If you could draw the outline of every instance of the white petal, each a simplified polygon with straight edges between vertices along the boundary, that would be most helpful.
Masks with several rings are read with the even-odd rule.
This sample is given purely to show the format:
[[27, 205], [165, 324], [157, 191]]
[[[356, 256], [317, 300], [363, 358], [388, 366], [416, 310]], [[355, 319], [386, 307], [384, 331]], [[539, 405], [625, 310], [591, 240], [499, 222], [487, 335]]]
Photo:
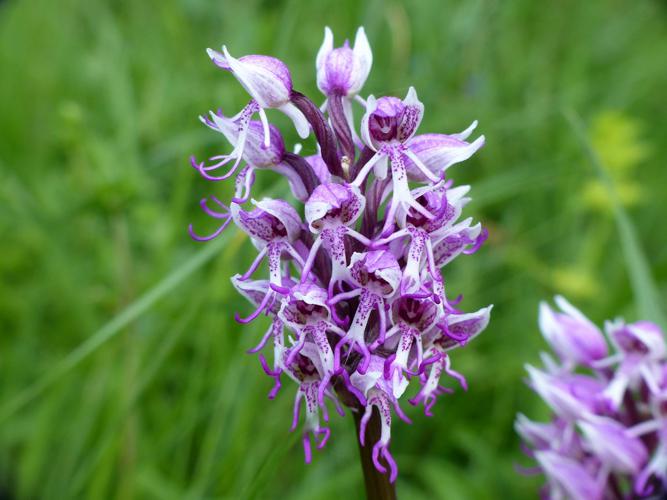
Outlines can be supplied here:
[[316, 57], [316, 69], [319, 70], [323, 65], [327, 55], [333, 50], [333, 34], [330, 28], [327, 26], [325, 29], [324, 39]]
[[374, 111], [376, 110], [377, 106], [377, 102], [374, 96], [370, 95], [366, 101], [366, 110], [361, 122], [361, 138], [365, 145], [376, 151], [377, 149], [374, 145], [370, 135], [369, 124], [369, 118]]
[[305, 116], [295, 105], [288, 101], [287, 103], [279, 107], [278, 109], [288, 116], [292, 121], [299, 136], [303, 139], [307, 138], [310, 133], [310, 125]]
[[210, 48], [207, 48], [207, 53], [213, 62], [219, 66], [228, 66], [228, 63], [224, 55]]
[[230, 119], [226, 117], [222, 117], [213, 112], [210, 112], [210, 116], [215, 125], [217, 130], [222, 133], [231, 144], [235, 146], [238, 139], [239, 135], [238, 125]]
[[478, 124], [478, 120], [476, 120], [472, 122], [472, 123], [468, 128], [461, 132], [457, 134], [452, 134], [451, 136], [460, 140], [464, 140], [467, 139], [476, 128]]
[[355, 62], [355, 67], [354, 72], [355, 82], [349, 92], [355, 94], [360, 91], [366, 80], [370, 72], [372, 65], [372, 52], [363, 27], [359, 27], [356, 34], [353, 50]]

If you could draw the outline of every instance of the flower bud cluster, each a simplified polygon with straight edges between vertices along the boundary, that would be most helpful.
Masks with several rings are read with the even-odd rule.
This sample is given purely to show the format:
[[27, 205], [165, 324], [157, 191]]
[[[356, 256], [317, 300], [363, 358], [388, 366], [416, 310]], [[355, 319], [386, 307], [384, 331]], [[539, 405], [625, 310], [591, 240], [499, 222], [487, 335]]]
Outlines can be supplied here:
[[[216, 232], [200, 237], [190, 225], [190, 234], [199, 241], [217, 237], [232, 221], [249, 236], [258, 253], [249, 269], [232, 277], [233, 286], [255, 307], [251, 314], [236, 321], [246, 324], [261, 316], [270, 317], [270, 326], [254, 350], [265, 372], [276, 381], [269, 395], [275, 398], [285, 377], [297, 383], [293, 430], [304, 408], [303, 441], [306, 458], [310, 462], [312, 439], [322, 449], [329, 437], [327, 403], [342, 414], [344, 405], [361, 414], [360, 439], [364, 445], [367, 425], [375, 410], [381, 421], [381, 439], [370, 444], [375, 467], [394, 481], [398, 469], [389, 449], [392, 414], [408, 421], [399, 404], [412, 380], [416, 385], [410, 404], [421, 405], [429, 416], [438, 396], [452, 390], [440, 384], [446, 375], [466, 388], [465, 378], [453, 369], [449, 352], [476, 337], [488, 324], [491, 306], [467, 314], [456, 308], [461, 299], [449, 300], [441, 270], [460, 254], [473, 254], [486, 239], [486, 231], [470, 218], [459, 220], [463, 209], [470, 200], [467, 186], [455, 187], [445, 176], [447, 168], [472, 156], [484, 143], [483, 135], [473, 142], [466, 142], [477, 122], [460, 134], [416, 134], [425, 108], [411, 87], [405, 97], [359, 97], [372, 63], [372, 55], [363, 27], [358, 30], [353, 48], [348, 43], [333, 49], [333, 35], [328, 28], [316, 61], [318, 87], [326, 97], [321, 108], [292, 88], [292, 78], [286, 64], [272, 57], [255, 55], [233, 58], [225, 46], [221, 52], [208, 50], [213, 63], [234, 75], [252, 97], [246, 108], [231, 118], [217, 110], [200, 120], [231, 143], [232, 152], [200, 162], [193, 158], [192, 165], [204, 178], [216, 182], [235, 177], [235, 194], [226, 204], [215, 197], [201, 200], [202, 210], [221, 222]], [[268, 121], [266, 111], [274, 108], [290, 116], [300, 136], [315, 134], [318, 151], [309, 157], [287, 151], [280, 131]], [[268, 169], [285, 176], [300, 209], [281, 199], [253, 199], [251, 193], [256, 175]], [[360, 107], [363, 115], [359, 129], [355, 124], [353, 107]]]

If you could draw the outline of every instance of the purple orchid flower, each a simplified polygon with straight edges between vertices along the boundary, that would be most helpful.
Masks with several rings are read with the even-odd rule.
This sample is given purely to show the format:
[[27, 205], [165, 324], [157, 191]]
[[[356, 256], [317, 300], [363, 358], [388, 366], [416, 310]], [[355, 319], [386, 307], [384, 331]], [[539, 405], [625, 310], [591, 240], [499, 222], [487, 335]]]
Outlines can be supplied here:
[[342, 338], [347, 333], [331, 321], [331, 311], [327, 304], [328, 294], [325, 290], [314, 284], [300, 284], [293, 287], [290, 291], [289, 298], [284, 299], [278, 316], [284, 324], [297, 334], [297, 342], [290, 350], [289, 356], [284, 360], [286, 365], [291, 365], [308, 340], [312, 343], [318, 355], [323, 374], [318, 394], [320, 402], [323, 402], [325, 391], [334, 373], [334, 353], [330, 346], [327, 332], [332, 332]]
[[352, 384], [357, 386], [366, 398], [365, 410], [361, 420], [359, 436], [361, 444], [365, 446], [366, 436], [366, 427], [375, 407], [379, 411], [381, 426], [380, 439], [375, 443], [372, 452], [372, 456], [375, 467], [384, 474], [387, 470], [380, 462], [381, 456], [390, 468], [390, 481], [394, 481], [397, 474], [397, 465], [389, 450], [389, 446], [391, 435], [391, 413], [392, 406], [398, 417], [408, 423], [412, 423], [401, 409], [398, 400], [406, 390], [408, 384], [407, 380], [397, 382], [388, 380], [384, 375], [384, 359], [373, 355], [366, 374], [356, 373], [351, 376]]
[[[248, 201], [251, 189], [254, 183], [256, 170], [271, 170], [285, 176], [295, 197], [301, 201], [305, 201], [308, 196], [308, 189], [303, 179], [286, 160], [286, 152], [283, 139], [278, 129], [273, 125], [269, 125], [270, 146], [266, 146], [263, 142], [263, 128], [260, 122], [253, 120], [248, 123], [242, 151], [235, 151], [228, 155], [215, 156], [209, 159], [211, 164], [207, 166], [204, 162], [198, 163], [191, 157], [191, 163], [205, 179], [213, 181], [223, 181], [233, 176], [243, 160], [246, 164], [238, 173], [236, 177], [235, 196], [232, 202], [242, 204]], [[223, 134], [230, 143], [238, 144], [240, 134], [237, 122], [232, 118], [225, 117], [221, 112], [216, 113], [210, 112], [210, 118], [200, 116], [200, 120], [210, 128]], [[230, 169], [222, 175], [216, 176], [209, 173], [228, 164], [231, 160], [236, 160]]]
[[[411, 374], [407, 368], [412, 364], [418, 366], [422, 364], [423, 356], [422, 333], [431, 330], [438, 320], [438, 307], [431, 299], [418, 299], [406, 297], [396, 300], [392, 307], [393, 327], [386, 332], [384, 345], [393, 344], [394, 355], [389, 356], [385, 362], [385, 379], [396, 379], [395, 382], [400, 382], [403, 378], [405, 373]], [[375, 344], [379, 345], [381, 339], [377, 339]], [[414, 356], [410, 356], [414, 346]]]
[[285, 289], [282, 285], [281, 259], [283, 254], [287, 254], [303, 267], [304, 261], [293, 245], [300, 229], [301, 220], [297, 212], [286, 201], [266, 199], [259, 202], [253, 201], [257, 208], [249, 212], [242, 210], [238, 204], [232, 204], [232, 216], [236, 224], [251, 237], [252, 241], [260, 251], [249, 270], [240, 277], [241, 282], [249, 278], [256, 270], [264, 258], [268, 257], [269, 267], [269, 278], [270, 288], [254, 313], [240, 322], [246, 323], [251, 321], [271, 306], [277, 292], [282, 293]]
[[565, 363], [577, 363], [589, 365], [607, 356], [608, 350], [606, 341], [601, 331], [577, 309], [561, 296], [556, 296], [555, 302], [563, 312], [559, 313], [555, 312], [544, 302], [540, 304], [539, 319], [540, 330], [553, 349]]
[[352, 49], [347, 39], [342, 47], [333, 48], [333, 32], [326, 26], [324, 40], [317, 55], [316, 63], [318, 88], [327, 97], [321, 108], [328, 111], [331, 124], [337, 133], [343, 154], [351, 161], [354, 157], [354, 146], [362, 144], [355, 130], [352, 103], [352, 99], [365, 106], [365, 101], [358, 95], [368, 76], [372, 65], [372, 53], [363, 26], [358, 29]]
[[[474, 253], [486, 239], [486, 231], [469, 219], [459, 220], [469, 199], [469, 186], [457, 187], [443, 177], [450, 166], [471, 157], [484, 143], [483, 136], [471, 143], [466, 142], [477, 122], [461, 133], [415, 135], [425, 109], [412, 86], [405, 98], [360, 96], [372, 66], [372, 54], [364, 29], [359, 27], [353, 44], [334, 48], [332, 31], [326, 27], [324, 41], [316, 58], [317, 84], [327, 99], [321, 107], [293, 88], [291, 73], [283, 62], [270, 56], [252, 55], [233, 58], [223, 45], [222, 52], [208, 51], [214, 63], [235, 76], [252, 99], [237, 115], [229, 117], [219, 111], [200, 118], [203, 123], [231, 143], [231, 152], [202, 162], [190, 161], [205, 180], [217, 182], [235, 177], [234, 196], [225, 204], [213, 195], [200, 201], [201, 210], [218, 222], [215, 232], [203, 237], [188, 228], [193, 239], [204, 242], [220, 235], [232, 222], [248, 235], [257, 252], [248, 270], [232, 277], [233, 286], [255, 308], [247, 318], [235, 317], [242, 324], [268, 317], [260, 341], [248, 352], [257, 354], [263, 370], [274, 381], [268, 398], [277, 398], [285, 378], [297, 383], [292, 431], [302, 422], [302, 442], [307, 463], [312, 459], [313, 446], [323, 449], [330, 436], [328, 407], [341, 414], [347, 405], [358, 418], [360, 442], [365, 445], [371, 435], [379, 435], [369, 455], [380, 480], [394, 482], [399, 469], [390, 451], [392, 413], [408, 422], [399, 404], [413, 380], [419, 389], [411, 404], [423, 403], [429, 416], [439, 394], [454, 391], [439, 384], [443, 374], [455, 379], [465, 389], [468, 385], [463, 375], [452, 368], [451, 350], [465, 345], [488, 325], [491, 306], [469, 314], [458, 309], [462, 297], [448, 298], [442, 269], [460, 255]], [[252, 197], [256, 174], [266, 169], [285, 177], [292, 193], [289, 200], [264, 198], [257, 202]], [[301, 138], [312, 132], [317, 142], [315, 154], [302, 154], [301, 144], [286, 145], [280, 129], [269, 121], [267, 109], [277, 109], [291, 118]], [[361, 127], [355, 125], [353, 105], [365, 109]], [[268, 275], [258, 276], [262, 262], [267, 261]], [[667, 386], [656, 378], [657, 387]], [[255, 206], [243, 208], [249, 200]]]
[[577, 309], [560, 296], [555, 301], [563, 312], [555, 312], [544, 303], [540, 305], [540, 327], [545, 338], [559, 357], [560, 363], [543, 353], [546, 372], [527, 366], [531, 386], [555, 413], [550, 423], [534, 423], [522, 414], [517, 417], [515, 428], [526, 444], [525, 452], [535, 460], [547, 479], [545, 491], [548, 498], [558, 498], [564, 495], [574, 498], [662, 498], [667, 492], [667, 360], [663, 333], [657, 325], [644, 321], [628, 324], [618, 320], [606, 324], [605, 332], [615, 353], [608, 355], [608, 345], [600, 330]]
[[350, 227], [356, 222], [363, 212], [365, 207], [365, 199], [356, 187], [347, 184], [325, 183], [316, 188], [306, 203], [305, 208], [305, 215], [310, 229], [317, 237], [311, 248], [302, 276], [305, 281], [321, 245], [329, 256], [332, 263], [332, 276], [328, 286], [329, 295], [332, 295], [335, 284], [349, 278], [348, 265], [346, 253], [346, 235], [353, 238], [365, 245], [369, 245], [371, 241]]
[[338, 48], [333, 48], [333, 33], [329, 27], [325, 27], [325, 33], [324, 40], [316, 57], [317, 81], [318, 88], [326, 96], [338, 95], [345, 96], [353, 96], [359, 93], [369, 75], [372, 64], [372, 52], [363, 27], [360, 27], [357, 31], [353, 48], [348, 47], [350, 43], [346, 40], [343, 46]]
[[[470, 189], [466, 186], [453, 189], [448, 195], [446, 185], [437, 185], [433, 187], [429, 187], [414, 191], [415, 199], [435, 216], [427, 219], [421, 212], [410, 209], [403, 215], [403, 229], [396, 231], [392, 235], [373, 242], [373, 246], [384, 246], [396, 240], [406, 237], [410, 237], [410, 244], [406, 252], [406, 264], [401, 283], [401, 296], [418, 294], [427, 291], [418, 289], [423, 282], [420, 275], [425, 260], [432, 280], [432, 285], [430, 293], [436, 295], [437, 285], [442, 280], [433, 251], [433, 241], [439, 241], [442, 237], [443, 232], [459, 217], [463, 207], [470, 199], [462, 196]], [[446, 238], [452, 234], [444, 233]], [[468, 228], [461, 228], [462, 232]]]
[[221, 53], [208, 48], [207, 52], [212, 61], [219, 67], [232, 73], [252, 98], [249, 104], [237, 115], [239, 124], [239, 135], [238, 148], [243, 148], [250, 118], [256, 113], [259, 114], [265, 133], [265, 146], [269, 148], [270, 142], [268, 119], [265, 113], [264, 109], [278, 109], [287, 115], [292, 121], [300, 137], [305, 138], [309, 133], [309, 126], [305, 117], [291, 101], [291, 97], [293, 89], [291, 75], [288, 68], [283, 62], [276, 58], [262, 55], [248, 55], [237, 59], [231, 56], [224, 45]]

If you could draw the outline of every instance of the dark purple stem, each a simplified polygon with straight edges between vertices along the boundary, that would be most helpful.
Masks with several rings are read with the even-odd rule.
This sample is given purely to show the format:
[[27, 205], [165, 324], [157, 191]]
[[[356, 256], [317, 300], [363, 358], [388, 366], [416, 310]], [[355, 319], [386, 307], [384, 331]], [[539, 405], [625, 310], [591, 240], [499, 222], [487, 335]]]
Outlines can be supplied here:
[[345, 177], [341, 166], [334, 135], [325, 118], [317, 106], [308, 98], [299, 92], [293, 91], [291, 98], [291, 102], [302, 112], [312, 127], [321, 150], [321, 155], [331, 174], [343, 178]]
[[289, 164], [300, 177], [309, 196], [311, 195], [314, 190], [320, 183], [309, 163], [301, 156], [287, 151], [283, 156], [283, 161]]
[[354, 163], [355, 157], [355, 147], [351, 131], [347, 120], [345, 116], [342, 97], [338, 95], [333, 95], [328, 98], [329, 114], [334, 132], [341, 150], [348, 159], [350, 164]]
[[365, 146], [362, 150], [358, 160], [356, 163], [354, 163], [351, 169], [350, 176], [351, 179], [356, 179], [357, 175], [364, 165], [375, 155], [375, 151]]

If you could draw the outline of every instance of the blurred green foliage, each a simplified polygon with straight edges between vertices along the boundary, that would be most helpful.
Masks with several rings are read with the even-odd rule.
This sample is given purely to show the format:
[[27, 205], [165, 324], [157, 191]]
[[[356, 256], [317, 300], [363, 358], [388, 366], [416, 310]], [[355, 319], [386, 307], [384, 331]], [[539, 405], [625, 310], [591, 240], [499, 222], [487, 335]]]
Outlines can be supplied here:
[[[254, 357], [244, 355], [263, 331], [264, 323], [241, 329], [232, 320], [234, 310], [250, 310], [235, 294], [227, 278], [250, 263], [249, 242], [232, 230], [220, 241], [202, 246], [189, 240], [185, 227], [193, 220], [203, 231], [207, 222], [197, 209], [198, 198], [229, 189], [200, 181], [188, 165], [188, 156], [225, 151], [227, 145], [197, 122], [197, 115], [217, 106], [231, 112], [240, 109], [246, 98], [234, 79], [212, 66], [203, 49], [227, 43], [234, 54], [269, 53], [287, 61], [298, 89], [316, 97], [313, 61], [327, 23], [339, 39], [365, 24], [376, 59], [365, 93], [402, 95], [414, 83], [427, 109], [421, 131], [456, 132], [478, 118], [488, 144], [475, 158], [450, 170], [457, 182], [471, 183], [473, 200], [466, 210], [490, 228], [491, 240], [477, 255], [457, 260], [446, 272], [450, 293], [464, 293], [467, 311], [494, 302], [493, 321], [482, 337], [453, 356], [454, 367], [467, 375], [471, 390], [443, 398], [431, 420], [409, 407], [415, 425], [394, 424], [392, 446], [400, 466], [399, 493], [403, 498], [489, 499], [534, 497], [542, 479], [517, 475], [513, 464], [524, 464], [512, 426], [516, 411], [544, 417], [545, 409], [523, 384], [523, 363], [535, 361], [544, 344], [536, 328], [537, 301], [562, 291], [598, 322], [619, 313], [635, 320], [638, 310], [612, 211], [603, 209], [607, 192], [595, 186], [598, 174], [563, 110], [574, 110], [586, 126], [589, 141], [632, 220], [663, 303], [667, 278], [665, 89], [667, 85], [667, 6], [658, 0], [535, 2], [531, 0], [417, 1], [247, 1], [161, 0], [131, 1], [66, 0], [3, 1], [0, 5], [0, 352], [0, 487], [13, 498], [209, 499], [214, 498], [360, 498], [363, 490], [351, 418], [335, 420], [331, 443], [306, 467], [297, 437], [289, 432], [293, 388], [287, 385], [275, 402], [265, 400], [270, 385]], [[268, 174], [258, 176], [266, 189], [277, 179]]]

